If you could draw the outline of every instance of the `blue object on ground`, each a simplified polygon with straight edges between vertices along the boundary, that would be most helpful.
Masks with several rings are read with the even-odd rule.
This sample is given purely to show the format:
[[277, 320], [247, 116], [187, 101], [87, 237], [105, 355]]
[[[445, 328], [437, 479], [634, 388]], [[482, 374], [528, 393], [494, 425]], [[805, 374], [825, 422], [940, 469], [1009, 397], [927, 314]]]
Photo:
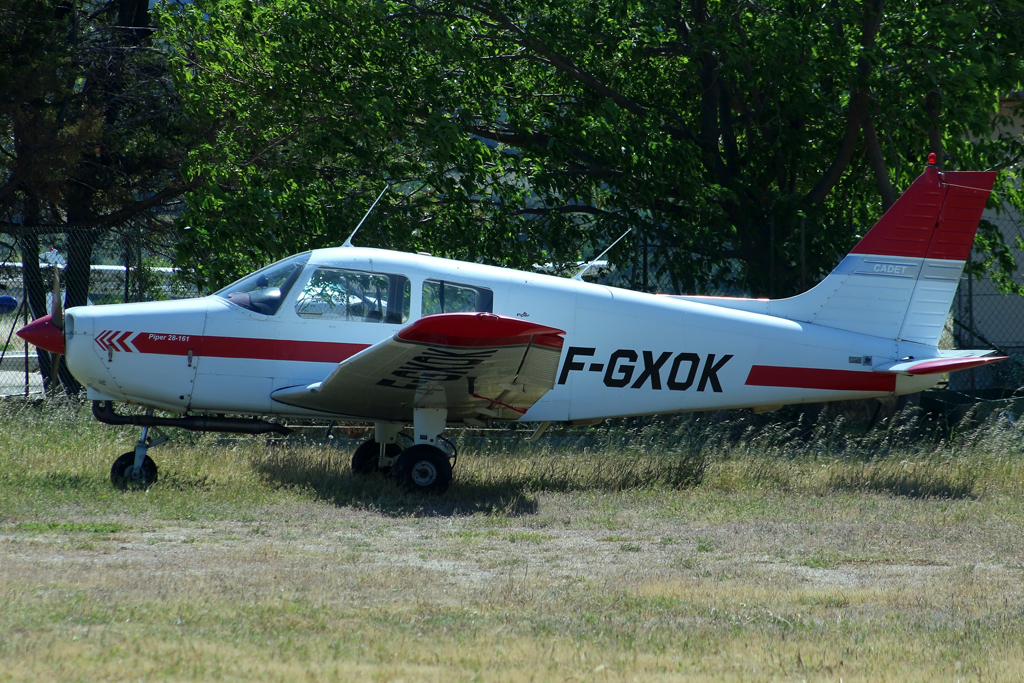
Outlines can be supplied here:
[[8, 295], [2, 295], [0, 298], [0, 315], [4, 315], [15, 312], [17, 310], [19, 303], [15, 297]]

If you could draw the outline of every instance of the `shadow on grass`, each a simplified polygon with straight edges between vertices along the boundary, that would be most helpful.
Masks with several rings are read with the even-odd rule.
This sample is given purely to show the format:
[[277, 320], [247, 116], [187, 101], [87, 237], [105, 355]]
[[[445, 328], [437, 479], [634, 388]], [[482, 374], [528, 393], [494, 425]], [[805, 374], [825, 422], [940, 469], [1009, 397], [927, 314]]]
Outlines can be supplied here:
[[955, 467], [945, 467], [927, 464], [886, 463], [881, 465], [866, 465], [856, 468], [845, 469], [834, 473], [830, 476], [827, 484], [830, 489], [879, 493], [911, 498], [928, 498], [961, 499], [976, 498], [975, 489], [979, 475], [973, 468]]
[[887, 458], [866, 462], [837, 458], [814, 467], [777, 457], [762, 457], [755, 456], [723, 462], [717, 466], [711, 484], [716, 489], [732, 491], [755, 487], [763, 487], [783, 491], [803, 492], [826, 496], [835, 493], [849, 492], [882, 494], [914, 499], [969, 499], [978, 497], [977, 488], [983, 472], [982, 468], [969, 458], [945, 460], [937, 459], [903, 459]]
[[204, 492], [211, 490], [212, 484], [209, 476], [203, 475], [197, 475], [191, 476], [173, 472], [166, 472], [159, 475], [158, 485], [181, 492], [191, 491]]
[[59, 472], [51, 472], [27, 477], [26, 485], [34, 489], [69, 491], [75, 491], [94, 487], [95, 482], [88, 478], [79, 474], [74, 474]]
[[455, 480], [449, 490], [442, 495], [434, 496], [406, 492], [398, 488], [391, 478], [380, 475], [355, 476], [347, 467], [341, 468], [328, 461], [308, 462], [303, 459], [268, 458], [254, 464], [255, 468], [271, 485], [300, 488], [333, 505], [373, 509], [389, 515], [426, 517], [461, 516], [481, 513], [514, 516], [533, 514], [538, 510], [536, 500], [521, 489], [507, 486], [460, 482], [457, 469]]
[[440, 496], [429, 496], [400, 490], [391, 479], [381, 476], [354, 476], [346, 460], [328, 451], [275, 449], [252, 463], [253, 468], [271, 485], [294, 487], [309, 491], [319, 498], [335, 505], [373, 508], [385, 514], [427, 516], [452, 516], [482, 513], [512, 516], [534, 514], [537, 510], [536, 494], [543, 492], [619, 491], [635, 489], [681, 489], [699, 485], [705, 469], [705, 459], [702, 455], [630, 453], [554, 453], [550, 451], [514, 454], [475, 454], [457, 467], [451, 488]]

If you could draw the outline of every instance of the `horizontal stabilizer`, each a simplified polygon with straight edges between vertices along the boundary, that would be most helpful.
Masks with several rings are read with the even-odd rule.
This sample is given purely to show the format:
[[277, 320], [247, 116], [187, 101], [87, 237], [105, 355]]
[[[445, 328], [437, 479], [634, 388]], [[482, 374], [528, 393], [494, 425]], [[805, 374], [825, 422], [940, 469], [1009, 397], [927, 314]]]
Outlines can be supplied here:
[[916, 375], [925, 375], [946, 373], [980, 366], [1004, 360], [1008, 356], [986, 355], [981, 354], [991, 354], [991, 351], [971, 351], [958, 353], [954, 356], [945, 356], [937, 358], [911, 359], [873, 368], [875, 372]]

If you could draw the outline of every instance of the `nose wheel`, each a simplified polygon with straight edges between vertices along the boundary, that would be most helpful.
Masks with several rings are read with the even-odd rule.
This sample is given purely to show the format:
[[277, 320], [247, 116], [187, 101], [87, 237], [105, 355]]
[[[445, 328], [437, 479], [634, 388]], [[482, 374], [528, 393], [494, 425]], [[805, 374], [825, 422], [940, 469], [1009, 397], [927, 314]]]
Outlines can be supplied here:
[[119, 489], [136, 488], [149, 488], [158, 480], [158, 469], [155, 463], [148, 455], [144, 456], [141, 468], [135, 468], [136, 451], [130, 451], [123, 454], [115, 460], [111, 468], [110, 479], [112, 484]]
[[155, 463], [147, 454], [149, 448], [163, 444], [168, 440], [167, 436], [156, 427], [143, 427], [140, 438], [136, 445], [134, 450], [124, 453], [115, 460], [111, 468], [110, 479], [112, 484], [118, 489], [137, 488], [145, 489], [155, 484], [158, 478], [158, 469]]

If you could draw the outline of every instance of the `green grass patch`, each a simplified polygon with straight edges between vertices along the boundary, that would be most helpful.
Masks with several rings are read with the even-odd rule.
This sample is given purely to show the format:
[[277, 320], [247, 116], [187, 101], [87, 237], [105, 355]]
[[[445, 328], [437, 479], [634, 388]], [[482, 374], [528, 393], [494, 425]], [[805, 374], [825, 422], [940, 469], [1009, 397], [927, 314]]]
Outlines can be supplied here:
[[520, 432], [454, 433], [461, 452], [453, 486], [441, 497], [404, 494], [384, 477], [353, 477], [347, 468], [350, 451], [302, 441], [270, 445], [263, 437], [223, 438], [176, 433], [172, 442], [152, 451], [161, 479], [148, 491], [115, 491], [107, 480], [111, 460], [133, 447], [137, 432], [95, 424], [83, 405], [51, 403], [39, 406], [0, 405], [6, 430], [0, 435], [0, 659], [5, 680], [754, 680], [1014, 680], [1024, 676], [1020, 529], [1024, 527], [1024, 439], [1016, 424], [998, 419], [957, 434], [914, 440], [899, 424], [856, 435], [835, 422], [826, 428], [777, 427], [760, 417], [712, 415], [616, 422], [599, 428], [557, 431], [548, 443], [524, 444]]
[[839, 558], [830, 553], [817, 550], [811, 556], [804, 558], [799, 564], [810, 568], [821, 569], [833, 569], [839, 566]]
[[17, 531], [42, 533], [55, 531], [60, 532], [73, 533], [113, 534], [125, 530], [128, 526], [117, 523], [104, 523], [100, 522], [86, 523], [62, 522], [50, 521], [52, 522], [19, 522], [10, 528]]

